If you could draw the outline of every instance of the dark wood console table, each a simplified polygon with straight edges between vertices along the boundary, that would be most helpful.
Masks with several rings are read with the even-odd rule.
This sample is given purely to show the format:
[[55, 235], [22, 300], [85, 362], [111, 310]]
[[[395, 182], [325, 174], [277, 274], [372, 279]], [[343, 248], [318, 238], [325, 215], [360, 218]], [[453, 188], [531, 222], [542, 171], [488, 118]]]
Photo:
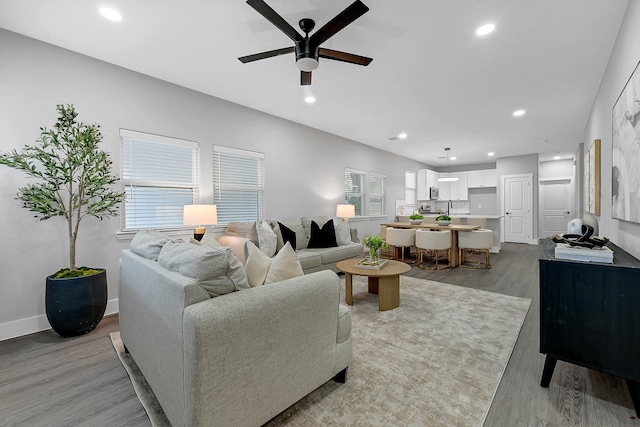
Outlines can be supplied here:
[[550, 239], [545, 239], [542, 244], [539, 262], [540, 300], [540, 352], [546, 355], [541, 382], [541, 387], [548, 387], [557, 361], [561, 360], [620, 377], [626, 380], [637, 415], [640, 416], [640, 261], [612, 243], [606, 245], [614, 251], [614, 264], [607, 264], [555, 259], [554, 253], [555, 243]]

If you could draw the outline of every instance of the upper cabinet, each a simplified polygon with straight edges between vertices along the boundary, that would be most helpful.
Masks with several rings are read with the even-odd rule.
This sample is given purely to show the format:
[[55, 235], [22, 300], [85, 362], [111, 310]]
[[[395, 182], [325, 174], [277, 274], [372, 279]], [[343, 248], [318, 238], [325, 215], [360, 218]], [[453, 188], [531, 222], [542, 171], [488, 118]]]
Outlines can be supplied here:
[[438, 187], [438, 173], [434, 171], [426, 169], [421, 169], [417, 171], [417, 200], [430, 200], [430, 187]]
[[439, 181], [439, 200], [468, 200], [468, 190], [467, 181], [468, 179], [467, 172], [454, 172], [452, 173], [440, 173], [438, 178], [458, 178], [454, 181]]
[[471, 171], [467, 172], [468, 176], [468, 188], [496, 187], [497, 187], [497, 171], [494, 169], [490, 169], [486, 170], [479, 170]]

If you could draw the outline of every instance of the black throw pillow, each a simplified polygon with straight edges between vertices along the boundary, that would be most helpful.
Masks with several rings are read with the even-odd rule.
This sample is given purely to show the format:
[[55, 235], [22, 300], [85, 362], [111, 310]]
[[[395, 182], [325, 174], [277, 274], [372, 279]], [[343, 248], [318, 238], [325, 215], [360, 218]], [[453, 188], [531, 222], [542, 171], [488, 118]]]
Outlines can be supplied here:
[[334, 226], [333, 219], [329, 219], [321, 229], [316, 222], [312, 220], [311, 227], [311, 233], [308, 248], [320, 248], [337, 247], [338, 245], [336, 239], [335, 230]]
[[291, 246], [295, 251], [296, 249], [296, 235], [294, 231], [282, 224], [282, 223], [278, 222], [278, 225], [280, 229], [284, 244], [288, 243], [289, 241]]

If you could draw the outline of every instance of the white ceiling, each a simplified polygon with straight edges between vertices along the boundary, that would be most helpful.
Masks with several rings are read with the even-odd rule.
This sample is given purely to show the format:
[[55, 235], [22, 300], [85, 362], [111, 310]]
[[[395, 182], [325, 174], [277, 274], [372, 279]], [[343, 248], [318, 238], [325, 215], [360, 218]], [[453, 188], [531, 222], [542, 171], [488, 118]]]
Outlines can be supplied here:
[[[362, 0], [371, 10], [322, 45], [328, 48], [375, 58], [368, 67], [321, 59], [310, 87], [301, 87], [293, 54], [242, 64], [237, 57], [293, 45], [291, 41], [242, 0], [0, 0], [0, 27], [100, 59], [136, 71], [435, 166], [445, 165], [444, 148], [449, 147], [457, 165], [494, 161], [486, 155], [491, 150], [499, 157], [538, 153], [543, 161], [557, 154], [572, 158], [583, 136], [584, 127], [629, 0]], [[265, 0], [296, 29], [299, 18], [308, 17], [315, 19], [317, 29], [348, 6], [353, 0]], [[124, 19], [118, 23], [107, 21], [98, 14], [98, 6], [108, 5], [123, 13]], [[482, 38], [475, 36], [475, 28], [488, 22], [496, 23], [496, 32]], [[302, 100], [309, 90], [318, 98], [316, 104], [308, 105]], [[517, 119], [511, 115], [515, 109], [526, 109], [526, 115]], [[389, 140], [401, 132], [409, 133], [406, 140]]]

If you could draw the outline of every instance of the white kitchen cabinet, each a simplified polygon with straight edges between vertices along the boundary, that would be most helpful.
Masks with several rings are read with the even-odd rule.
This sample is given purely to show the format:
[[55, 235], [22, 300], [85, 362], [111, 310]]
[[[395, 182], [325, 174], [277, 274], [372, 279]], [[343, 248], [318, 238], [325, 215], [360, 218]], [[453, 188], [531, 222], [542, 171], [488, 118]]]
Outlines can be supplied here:
[[430, 200], [430, 187], [438, 187], [437, 179], [439, 174], [434, 171], [426, 169], [421, 169], [417, 171], [417, 200]]
[[440, 173], [438, 178], [458, 178], [458, 181], [439, 181], [439, 200], [468, 200], [467, 172], [454, 172], [452, 173]]
[[497, 171], [494, 169], [487, 170], [477, 170], [468, 172], [468, 188], [496, 187], [497, 187]]
[[429, 200], [429, 189], [427, 183], [427, 177], [428, 169], [419, 169], [417, 172], [417, 176], [416, 195], [418, 201]]
[[434, 187], [438, 188], [439, 186], [438, 180], [439, 174], [440, 173], [431, 170], [427, 170], [427, 185], [430, 189], [430, 187]]

